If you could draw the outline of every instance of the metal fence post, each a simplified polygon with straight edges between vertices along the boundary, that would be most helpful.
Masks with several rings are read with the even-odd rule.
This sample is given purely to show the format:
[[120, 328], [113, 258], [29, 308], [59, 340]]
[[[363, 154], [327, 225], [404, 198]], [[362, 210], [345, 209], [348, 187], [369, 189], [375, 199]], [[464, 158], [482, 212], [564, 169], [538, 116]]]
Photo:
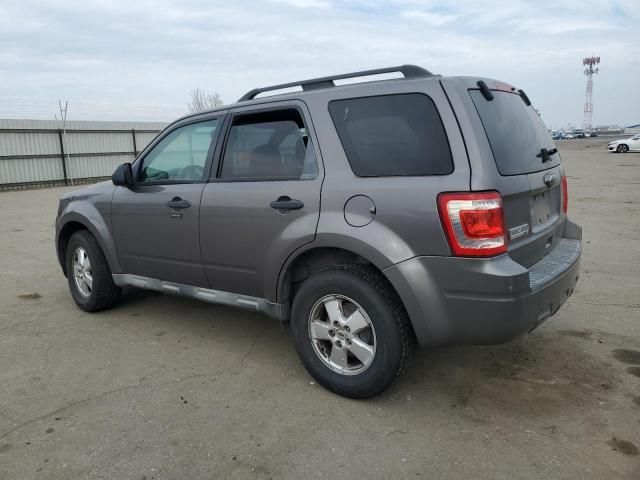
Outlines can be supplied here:
[[66, 164], [64, 146], [62, 130], [58, 128], [58, 133], [60, 145], [60, 151], [63, 171], [64, 183], [66, 185], [68, 185], [68, 180]]
[[137, 156], [137, 151], [136, 136], [135, 129], [133, 129], [131, 130], [133, 142], [133, 146], [134, 160]]

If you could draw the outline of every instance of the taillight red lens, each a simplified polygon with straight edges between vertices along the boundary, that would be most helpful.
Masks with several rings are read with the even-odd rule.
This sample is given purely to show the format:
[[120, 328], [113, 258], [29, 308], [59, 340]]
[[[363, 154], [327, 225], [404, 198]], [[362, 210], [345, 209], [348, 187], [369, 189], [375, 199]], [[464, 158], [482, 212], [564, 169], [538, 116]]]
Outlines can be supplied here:
[[561, 180], [562, 198], [562, 207], [565, 214], [567, 213], [568, 209], [568, 186], [567, 179], [566, 175], [563, 175]]
[[476, 238], [495, 237], [504, 234], [502, 208], [495, 208], [486, 210], [460, 210], [460, 219], [465, 234], [469, 237]]
[[498, 192], [484, 192], [480, 193], [449, 193], [441, 194], [438, 198], [439, 213], [453, 253], [458, 256], [493, 256], [501, 254], [507, 251], [507, 247], [504, 222], [502, 199]]

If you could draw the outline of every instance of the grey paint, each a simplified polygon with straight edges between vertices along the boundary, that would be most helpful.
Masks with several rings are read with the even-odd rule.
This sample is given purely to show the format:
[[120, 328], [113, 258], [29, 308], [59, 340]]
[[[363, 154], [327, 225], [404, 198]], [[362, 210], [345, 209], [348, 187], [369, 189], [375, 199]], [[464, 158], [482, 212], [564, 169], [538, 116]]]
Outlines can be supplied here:
[[[285, 261], [296, 249], [313, 241], [320, 211], [320, 193], [324, 175], [321, 156], [317, 149], [318, 141], [305, 104], [299, 101], [270, 102], [269, 107], [296, 107], [302, 112], [307, 129], [316, 151], [319, 173], [314, 180], [300, 180], [245, 182], [240, 181], [232, 182], [218, 181], [207, 184], [203, 193], [200, 226], [203, 265], [211, 288], [244, 293], [253, 296], [264, 297], [273, 302], [278, 301], [275, 292], [278, 272]], [[270, 207], [270, 203], [282, 196], [303, 201], [305, 208], [282, 213]], [[253, 106], [243, 106], [229, 110], [230, 115], [255, 110]]]
[[[509, 243], [509, 255], [517, 261], [528, 267], [540, 260], [552, 248], [556, 246], [561, 237], [564, 217], [559, 210], [553, 211], [551, 220], [545, 224], [543, 228], [534, 228], [537, 221], [531, 214], [532, 196], [549, 190], [544, 181], [544, 175], [549, 172], [555, 173], [558, 178], [562, 177], [564, 170], [562, 165], [549, 170], [527, 175], [501, 176], [496, 167], [490, 145], [481, 122], [467, 89], [476, 87], [477, 77], [443, 78], [442, 84], [456, 112], [467, 146], [471, 171], [470, 188], [475, 191], [496, 190], [503, 196], [505, 221], [507, 229], [525, 224], [530, 224], [530, 235]], [[552, 203], [557, 206], [561, 194], [559, 184], [550, 193], [557, 201]], [[490, 85], [495, 81], [485, 78], [485, 82]], [[551, 243], [547, 242], [551, 237]]]
[[[391, 80], [293, 93], [251, 101], [183, 118], [168, 126], [145, 150], [134, 164], [134, 173], [145, 156], [164, 135], [186, 122], [224, 116], [226, 128], [233, 113], [293, 105], [301, 110], [315, 149], [320, 173], [316, 179], [303, 181], [223, 182], [216, 175], [223, 143], [221, 134], [208, 164], [212, 166], [208, 182], [113, 189], [102, 186], [98, 196], [90, 196], [91, 188], [79, 196], [63, 200], [64, 208], [57, 225], [60, 230], [72, 210], [95, 212], [83, 217], [103, 245], [117, 282], [236, 305], [238, 297], [256, 299], [259, 309], [279, 318], [286, 318], [289, 301], [285, 281], [290, 267], [300, 255], [323, 247], [340, 248], [359, 255], [381, 270], [401, 297], [421, 345], [500, 342], [534, 328], [556, 311], [575, 286], [579, 264], [579, 254], [557, 270], [533, 291], [530, 269], [538, 273], [547, 268], [542, 259], [567, 239], [579, 242], [582, 232], [557, 208], [560, 190], [544, 186], [544, 173], [503, 177], [498, 172], [483, 127], [467, 92], [479, 78], [435, 78]], [[364, 178], [353, 175], [327, 109], [328, 102], [335, 99], [415, 92], [429, 95], [439, 110], [452, 151], [454, 172], [444, 176]], [[507, 228], [531, 223], [530, 234], [510, 242], [507, 254], [488, 259], [452, 257], [438, 214], [437, 195], [443, 191], [497, 190], [503, 195]], [[270, 208], [269, 203], [284, 195], [304, 201], [304, 208], [283, 214]], [[536, 223], [533, 215], [537, 193], [553, 196], [548, 217]], [[189, 199], [193, 205], [178, 219], [165, 206], [174, 195]], [[562, 165], [553, 170], [559, 179], [563, 172]], [[353, 198], [370, 200], [349, 205]], [[113, 193], [113, 209], [109, 205], [109, 193]]]
[[288, 315], [287, 305], [271, 303], [262, 298], [255, 297], [205, 288], [172, 282], [130, 274], [113, 274], [112, 277], [115, 284], [121, 287], [129, 286], [156, 291], [163, 293], [190, 297], [199, 300], [211, 303], [227, 305], [246, 309], [257, 312], [265, 313], [270, 316], [277, 319], [285, 320]]
[[[117, 186], [113, 197], [112, 218], [112, 232], [118, 252], [118, 257], [124, 272], [137, 275], [202, 287], [208, 286], [201, 263], [199, 233], [199, 209], [204, 183], [193, 184], [136, 186], [131, 189]], [[166, 204], [176, 196], [191, 203], [190, 207], [179, 211], [169, 208]]]
[[[76, 191], [70, 192], [61, 197], [59, 207], [58, 216], [56, 220], [56, 250], [60, 259], [61, 252], [59, 248], [60, 244], [60, 234], [65, 227], [73, 223], [81, 224], [90, 231], [97, 239], [103, 251], [113, 274], [122, 272], [117, 256], [111, 224], [111, 202], [115, 188], [110, 181], [95, 184]], [[61, 262], [63, 269], [65, 265]]]
[[351, 227], [362, 227], [367, 225], [374, 220], [376, 213], [376, 209], [375, 204], [372, 199], [364, 195], [355, 195], [345, 202], [344, 211], [345, 220]]

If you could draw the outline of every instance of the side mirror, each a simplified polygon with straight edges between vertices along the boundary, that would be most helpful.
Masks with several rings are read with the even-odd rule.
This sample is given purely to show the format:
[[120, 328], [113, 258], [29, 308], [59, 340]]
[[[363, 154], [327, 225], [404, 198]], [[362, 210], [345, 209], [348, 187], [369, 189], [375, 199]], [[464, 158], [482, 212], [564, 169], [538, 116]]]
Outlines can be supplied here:
[[119, 186], [123, 186], [129, 188], [133, 186], [133, 173], [131, 163], [125, 163], [118, 166], [114, 172], [112, 176], [112, 181], [114, 185]]

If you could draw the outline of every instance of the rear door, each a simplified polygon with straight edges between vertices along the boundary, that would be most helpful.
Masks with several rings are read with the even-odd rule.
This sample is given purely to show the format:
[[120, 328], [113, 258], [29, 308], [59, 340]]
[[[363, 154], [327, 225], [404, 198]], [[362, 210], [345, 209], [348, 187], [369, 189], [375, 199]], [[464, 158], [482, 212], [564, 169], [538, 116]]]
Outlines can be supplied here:
[[321, 187], [323, 175], [315, 137], [310, 129], [309, 115], [303, 102], [291, 101], [259, 106], [243, 107], [232, 110], [217, 175], [204, 187], [200, 217], [200, 242], [205, 273], [212, 289], [267, 299], [275, 288], [280, 268], [294, 250], [314, 239], [319, 216]]
[[508, 236], [508, 251], [511, 257], [528, 268], [549, 252], [561, 238], [564, 224], [562, 181], [564, 173], [561, 159], [549, 132], [524, 92], [504, 83], [488, 80], [483, 83], [489, 88], [483, 92], [477, 82], [467, 79], [460, 91], [474, 135], [470, 138], [471, 190], [498, 190], [503, 197], [505, 220]]

